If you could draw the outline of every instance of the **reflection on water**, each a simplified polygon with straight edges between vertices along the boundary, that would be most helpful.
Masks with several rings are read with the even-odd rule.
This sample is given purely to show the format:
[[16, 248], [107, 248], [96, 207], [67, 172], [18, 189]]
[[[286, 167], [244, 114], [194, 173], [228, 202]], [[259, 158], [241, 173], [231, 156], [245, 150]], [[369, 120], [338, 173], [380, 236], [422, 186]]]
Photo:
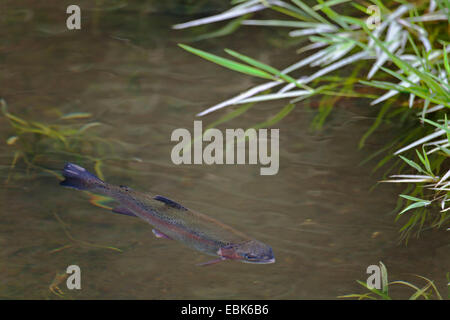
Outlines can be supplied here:
[[[34, 170], [27, 172], [25, 163], [19, 161], [6, 184], [14, 146], [0, 145], [0, 298], [59, 298], [48, 289], [56, 277], [72, 264], [80, 265], [82, 272], [82, 291], [69, 291], [61, 284], [64, 299], [179, 299], [183, 298], [268, 299], [335, 298], [339, 295], [363, 291], [354, 281], [366, 279], [366, 266], [382, 261], [387, 265], [391, 279], [414, 280], [405, 273], [416, 273], [435, 280], [439, 288], [445, 288], [449, 259], [445, 231], [426, 231], [420, 240], [412, 239], [407, 246], [397, 244], [399, 224], [394, 224], [392, 212], [400, 189], [396, 186], [379, 186], [372, 192], [368, 192], [380, 177], [371, 175], [371, 165], [357, 165], [396, 133], [382, 132], [369, 148], [357, 152], [357, 140], [371, 124], [367, 100], [342, 100], [320, 133], [308, 129], [316, 110], [314, 101], [307, 105], [299, 104], [280, 124], [280, 170], [276, 176], [259, 176], [259, 166], [215, 166], [175, 165], [169, 160], [173, 144], [169, 136], [175, 128], [192, 128], [196, 113], [252, 85], [253, 80], [213, 65], [183, 51], [175, 43], [186, 41], [191, 33], [170, 31], [171, 24], [189, 19], [167, 8], [126, 6], [102, 11], [86, 10], [82, 30], [74, 32], [65, 31], [65, 5], [59, 4], [60, 11], [43, 6], [17, 7], [3, 5], [0, 57], [2, 68], [2, 96], [8, 103], [10, 111], [26, 119], [43, 122], [57, 122], [59, 115], [71, 112], [89, 112], [102, 126], [89, 129], [96, 136], [112, 141], [112, 145], [104, 149], [102, 171], [109, 182], [129, 185], [135, 189], [165, 195], [241, 230], [273, 247], [278, 262], [269, 266], [227, 262], [204, 268], [194, 266], [211, 258], [174, 242], [153, 238], [150, 226], [140, 220], [114, 214], [90, 204], [88, 195], [59, 187], [55, 176], [46, 171]], [[248, 28], [231, 37], [211, 40], [194, 45], [217, 53], [223, 48], [232, 48], [277, 66], [285, 66], [292, 62], [291, 50], [268, 49], [267, 41], [275, 35], [259, 29]], [[241, 116], [218, 128], [247, 128], [272, 116], [283, 106], [282, 101], [257, 105]], [[80, 163], [92, 169], [94, 164], [74, 155], [48, 154], [33, 160], [45, 169], [60, 170], [66, 160]], [[0, 138], [4, 142], [13, 132], [3, 115], [0, 119]], [[227, 111], [203, 118], [205, 124], [212, 123]], [[86, 146], [84, 152], [91, 155], [94, 151]]]

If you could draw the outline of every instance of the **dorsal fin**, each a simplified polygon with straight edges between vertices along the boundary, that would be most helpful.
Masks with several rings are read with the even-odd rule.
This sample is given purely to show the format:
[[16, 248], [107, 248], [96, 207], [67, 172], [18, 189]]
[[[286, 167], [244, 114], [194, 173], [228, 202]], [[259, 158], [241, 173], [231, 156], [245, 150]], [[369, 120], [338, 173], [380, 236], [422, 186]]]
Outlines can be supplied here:
[[158, 195], [154, 197], [154, 199], [162, 202], [171, 207], [178, 209], [184, 210], [186, 211], [187, 209], [181, 205], [174, 201], [162, 196]]

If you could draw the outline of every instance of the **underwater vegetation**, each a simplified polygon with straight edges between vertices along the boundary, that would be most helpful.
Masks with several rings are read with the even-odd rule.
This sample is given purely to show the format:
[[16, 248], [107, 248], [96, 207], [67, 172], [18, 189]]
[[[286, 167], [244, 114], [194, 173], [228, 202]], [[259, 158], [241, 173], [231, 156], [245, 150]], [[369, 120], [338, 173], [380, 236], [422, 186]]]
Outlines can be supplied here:
[[[10, 180], [12, 172], [18, 161], [23, 161], [26, 165], [27, 171], [34, 169], [40, 169], [60, 177], [58, 173], [43, 166], [44, 160], [48, 160], [52, 157], [63, 157], [68, 156], [80, 158], [86, 158], [95, 162], [96, 173], [100, 176], [102, 176], [101, 168], [102, 160], [98, 155], [102, 148], [108, 148], [110, 143], [97, 135], [88, 133], [90, 129], [101, 125], [101, 123], [96, 121], [91, 121], [86, 123], [79, 121], [91, 118], [93, 114], [77, 112], [66, 114], [61, 114], [59, 118], [53, 119], [53, 123], [46, 123], [26, 120], [14, 114], [9, 111], [6, 103], [3, 99], [0, 101], [2, 114], [8, 121], [13, 133], [6, 141], [9, 146], [14, 149], [12, 161], [10, 165], [10, 174], [7, 179]], [[92, 155], [85, 151], [88, 150], [93, 150]]]
[[75, 159], [81, 162], [89, 162], [93, 164], [96, 174], [103, 178], [102, 166], [106, 160], [131, 161], [141, 161], [137, 158], [117, 156], [119, 148], [126, 147], [126, 142], [108, 137], [104, 137], [93, 129], [105, 125], [101, 122], [92, 120], [93, 114], [86, 112], [71, 112], [64, 115], [56, 108], [58, 114], [45, 121], [28, 120], [11, 112], [8, 108], [5, 100], [0, 99], [1, 114], [8, 120], [12, 133], [6, 140], [6, 144], [11, 148], [12, 159], [9, 168], [2, 168], [9, 170], [7, 183], [15, 173], [14, 169], [21, 160], [25, 165], [26, 173], [30, 174], [35, 171], [42, 171], [55, 176], [59, 179], [64, 180], [55, 163], [63, 162], [68, 158]]

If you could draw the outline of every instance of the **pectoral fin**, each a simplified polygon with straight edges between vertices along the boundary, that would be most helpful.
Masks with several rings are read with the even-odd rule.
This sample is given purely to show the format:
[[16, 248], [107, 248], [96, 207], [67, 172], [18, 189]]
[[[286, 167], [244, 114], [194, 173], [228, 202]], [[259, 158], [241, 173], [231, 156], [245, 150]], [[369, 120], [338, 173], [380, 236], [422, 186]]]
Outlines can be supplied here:
[[117, 206], [112, 209], [112, 212], [116, 213], [130, 216], [137, 217], [134, 213], [125, 207]]
[[156, 229], [152, 229], [153, 234], [158, 238], [161, 238], [168, 239], [172, 240], [173, 239]]
[[220, 258], [208, 261], [203, 263], [197, 264], [197, 266], [206, 266], [214, 264], [216, 264], [225, 260], [226, 260], [225, 258], [221, 257]]

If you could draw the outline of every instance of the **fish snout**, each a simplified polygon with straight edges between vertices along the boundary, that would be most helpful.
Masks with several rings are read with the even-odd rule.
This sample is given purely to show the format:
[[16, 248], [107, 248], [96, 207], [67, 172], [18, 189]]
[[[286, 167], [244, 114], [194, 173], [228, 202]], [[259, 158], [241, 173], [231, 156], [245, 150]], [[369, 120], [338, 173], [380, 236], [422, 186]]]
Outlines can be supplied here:
[[261, 264], [267, 264], [274, 263], [275, 259], [272, 248], [268, 246], [264, 246], [263, 250], [258, 250], [252, 251], [242, 254], [243, 259], [244, 258], [243, 262]]
[[226, 259], [237, 260], [246, 263], [263, 264], [267, 264], [274, 263], [275, 259], [272, 248], [258, 241], [253, 240], [242, 244], [225, 246], [219, 249], [216, 253], [221, 257]]

